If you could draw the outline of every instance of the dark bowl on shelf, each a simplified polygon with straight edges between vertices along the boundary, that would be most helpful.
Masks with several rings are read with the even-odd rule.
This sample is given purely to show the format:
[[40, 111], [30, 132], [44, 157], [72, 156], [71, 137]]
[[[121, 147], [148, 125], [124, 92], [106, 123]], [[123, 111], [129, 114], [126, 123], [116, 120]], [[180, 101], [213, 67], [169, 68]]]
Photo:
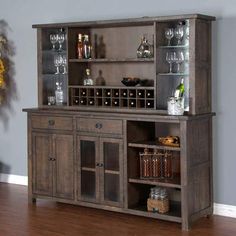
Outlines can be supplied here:
[[140, 80], [139, 78], [131, 77], [124, 77], [122, 81], [121, 82], [126, 86], [137, 86], [135, 85], [139, 84]]

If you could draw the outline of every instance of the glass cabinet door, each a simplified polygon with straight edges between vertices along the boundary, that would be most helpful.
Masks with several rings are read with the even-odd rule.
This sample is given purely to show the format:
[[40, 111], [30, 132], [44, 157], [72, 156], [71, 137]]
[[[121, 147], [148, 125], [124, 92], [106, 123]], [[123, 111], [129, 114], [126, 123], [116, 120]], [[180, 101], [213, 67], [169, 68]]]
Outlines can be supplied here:
[[97, 202], [99, 197], [98, 182], [99, 174], [97, 170], [98, 167], [96, 163], [97, 163], [98, 153], [98, 138], [94, 137], [84, 136], [78, 136], [77, 143], [78, 147], [78, 151], [77, 156], [79, 157], [78, 160], [78, 187], [79, 191], [78, 192], [78, 196], [79, 200], [82, 200], [92, 202]]
[[118, 139], [104, 138], [100, 138], [100, 152], [101, 162], [102, 166], [100, 174], [101, 178], [101, 200], [104, 204], [116, 206], [122, 206], [123, 200], [123, 160], [122, 149], [123, 143], [122, 145], [122, 140]]

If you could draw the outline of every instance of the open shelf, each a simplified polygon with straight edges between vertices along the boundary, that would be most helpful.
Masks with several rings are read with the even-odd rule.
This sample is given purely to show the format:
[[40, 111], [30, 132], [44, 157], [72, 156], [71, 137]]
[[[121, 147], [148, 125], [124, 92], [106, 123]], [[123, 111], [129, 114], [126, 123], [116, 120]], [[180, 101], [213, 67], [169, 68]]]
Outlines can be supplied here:
[[180, 151], [180, 147], [165, 146], [161, 144], [156, 142], [157, 141], [138, 141], [140, 142], [136, 142], [128, 143], [128, 147], [146, 148], [156, 149], [165, 150], [176, 151]]
[[189, 74], [183, 73], [158, 73], [159, 76], [189, 76]]
[[182, 222], [181, 215], [181, 206], [180, 202], [171, 201], [170, 204], [170, 210], [168, 213], [162, 214], [154, 212], [148, 212], [147, 210], [147, 206], [145, 205], [141, 205], [129, 208], [129, 210], [134, 211], [138, 215], [159, 219], [170, 220], [168, 221], [178, 222]]
[[129, 183], [145, 184], [159, 186], [163, 187], [176, 188], [181, 189], [180, 180], [180, 178], [178, 177], [173, 177], [175, 178], [167, 179], [147, 179], [133, 178], [129, 178]]
[[87, 62], [96, 63], [113, 63], [122, 62], [120, 63], [125, 62], [123, 63], [128, 62], [154, 62], [154, 58], [127, 58], [121, 59], [123, 58], [118, 59], [112, 58], [110, 59], [69, 59], [69, 62], [82, 63], [89, 63]]
[[177, 48], [183, 49], [187, 49], [190, 47], [187, 45], [171, 45], [169, 46], [160, 46], [157, 48], [169, 49], [173, 49], [171, 48], [175, 49], [179, 49]]

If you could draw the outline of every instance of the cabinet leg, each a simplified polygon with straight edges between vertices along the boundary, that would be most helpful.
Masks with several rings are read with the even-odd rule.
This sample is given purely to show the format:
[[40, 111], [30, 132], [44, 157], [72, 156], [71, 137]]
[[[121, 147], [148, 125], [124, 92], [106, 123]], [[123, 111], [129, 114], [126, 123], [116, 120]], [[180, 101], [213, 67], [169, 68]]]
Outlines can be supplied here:
[[36, 202], [36, 198], [34, 197], [29, 197], [28, 200], [29, 204], [35, 204]]
[[182, 230], [184, 231], [188, 231], [192, 228], [191, 227], [190, 223], [184, 222], [182, 224]]

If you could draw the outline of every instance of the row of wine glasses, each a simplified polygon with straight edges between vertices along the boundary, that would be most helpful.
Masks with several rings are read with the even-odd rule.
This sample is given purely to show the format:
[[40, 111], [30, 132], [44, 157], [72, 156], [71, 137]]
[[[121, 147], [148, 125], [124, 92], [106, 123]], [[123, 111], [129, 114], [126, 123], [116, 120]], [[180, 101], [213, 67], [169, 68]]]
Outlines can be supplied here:
[[167, 40], [168, 41], [167, 46], [171, 46], [171, 40], [174, 36], [177, 40], [177, 45], [181, 45], [182, 40], [184, 35], [184, 27], [181, 25], [179, 25], [175, 28], [166, 28], [165, 31], [165, 36]]
[[[63, 29], [60, 29], [60, 32], [55, 34], [50, 34], [50, 41], [52, 45], [52, 50], [54, 51], [58, 50], [56, 51], [62, 51], [62, 45], [65, 40], [66, 37], [64, 33], [63, 34]], [[57, 49], [56, 46], [57, 42], [59, 45], [59, 46]]]
[[[185, 59], [183, 51], [177, 51], [179, 52], [172, 51], [168, 51], [166, 54], [166, 60], [169, 64], [170, 65], [169, 69], [169, 73], [180, 73], [180, 68], [181, 62], [182, 64], [185, 60]], [[177, 68], [176, 72], [173, 72], [173, 63], [176, 63], [177, 67]]]
[[63, 55], [57, 54], [59, 55], [55, 55], [54, 58], [54, 64], [56, 68], [56, 70], [55, 74], [59, 74], [61, 73], [60, 70], [61, 65], [62, 67], [62, 74], [66, 74], [67, 72], [66, 68], [67, 60], [65, 55]]

